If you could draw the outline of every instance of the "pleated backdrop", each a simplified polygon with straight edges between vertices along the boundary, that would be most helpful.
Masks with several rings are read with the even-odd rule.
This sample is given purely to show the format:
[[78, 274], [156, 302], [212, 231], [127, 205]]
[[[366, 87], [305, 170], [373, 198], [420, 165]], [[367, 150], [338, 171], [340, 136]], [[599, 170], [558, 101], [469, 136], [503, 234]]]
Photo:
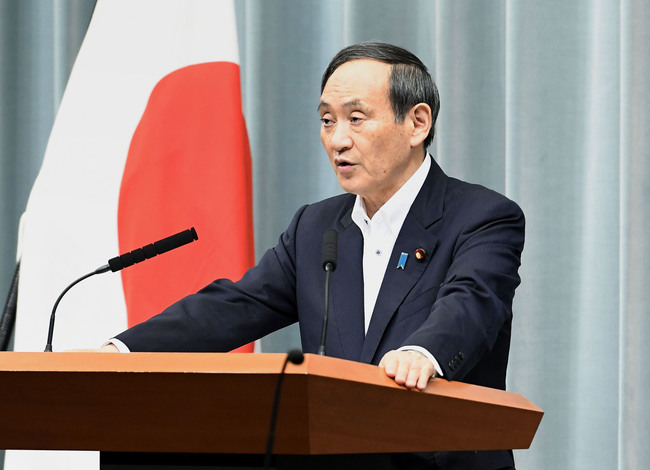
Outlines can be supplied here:
[[[275, 242], [298, 206], [340, 192], [319, 141], [317, 109], [320, 75], [332, 55], [347, 44], [367, 40], [390, 41], [412, 50], [428, 65], [440, 88], [442, 106], [432, 152], [448, 174], [494, 188], [520, 203], [527, 217], [527, 239], [521, 267], [522, 285], [517, 291], [508, 387], [538, 404], [546, 413], [531, 449], [516, 452], [517, 466], [523, 469], [645, 469], [650, 458], [649, 369], [644, 366], [650, 353], [650, 241], [650, 93], [646, 84], [650, 75], [650, 3], [644, 0], [453, 0], [358, 0], [318, 1], [290, 0], [236, 0], [243, 102], [253, 162], [254, 222], [257, 257]], [[93, 0], [24, 1], [0, 0], [0, 212], [3, 222], [0, 243], [0, 289], [8, 290], [15, 263], [17, 223], [41, 162], [58, 104], [93, 8]], [[283, 351], [299, 344], [297, 329], [289, 328], [261, 341], [264, 351]]]

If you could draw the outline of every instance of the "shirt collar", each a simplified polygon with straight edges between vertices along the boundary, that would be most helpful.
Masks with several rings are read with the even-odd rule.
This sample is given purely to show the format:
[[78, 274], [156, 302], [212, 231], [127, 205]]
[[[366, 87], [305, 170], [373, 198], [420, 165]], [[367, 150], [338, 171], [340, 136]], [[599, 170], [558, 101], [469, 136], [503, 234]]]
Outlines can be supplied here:
[[[427, 154], [423, 162], [418, 169], [407, 181], [373, 216], [373, 220], [382, 218], [386, 225], [395, 236], [399, 232], [409, 210], [414, 201], [421, 189], [427, 176], [431, 166], [430, 155]], [[362, 197], [357, 195], [351, 216], [356, 225], [363, 231], [370, 222], [370, 218], [368, 217]]]

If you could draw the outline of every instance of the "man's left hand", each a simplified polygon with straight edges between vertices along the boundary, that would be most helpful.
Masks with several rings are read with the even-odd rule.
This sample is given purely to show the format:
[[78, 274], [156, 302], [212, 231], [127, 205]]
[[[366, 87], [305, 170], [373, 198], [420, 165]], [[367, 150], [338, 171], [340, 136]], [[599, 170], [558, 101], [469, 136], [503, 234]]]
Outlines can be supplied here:
[[433, 363], [426, 357], [418, 352], [405, 350], [400, 351], [392, 350], [385, 354], [378, 365], [385, 370], [386, 375], [394, 379], [397, 384], [402, 385], [409, 389], [416, 388], [420, 390], [425, 390], [430, 378], [435, 377], [436, 373]]

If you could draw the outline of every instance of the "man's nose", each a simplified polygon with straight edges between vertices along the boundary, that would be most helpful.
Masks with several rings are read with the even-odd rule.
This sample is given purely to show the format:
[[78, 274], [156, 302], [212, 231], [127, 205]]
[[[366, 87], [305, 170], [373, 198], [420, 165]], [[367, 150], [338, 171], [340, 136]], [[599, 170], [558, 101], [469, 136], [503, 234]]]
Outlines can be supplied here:
[[333, 150], [339, 153], [343, 152], [347, 150], [352, 147], [352, 140], [350, 134], [349, 126], [344, 123], [338, 123], [333, 133], [331, 140], [331, 145]]

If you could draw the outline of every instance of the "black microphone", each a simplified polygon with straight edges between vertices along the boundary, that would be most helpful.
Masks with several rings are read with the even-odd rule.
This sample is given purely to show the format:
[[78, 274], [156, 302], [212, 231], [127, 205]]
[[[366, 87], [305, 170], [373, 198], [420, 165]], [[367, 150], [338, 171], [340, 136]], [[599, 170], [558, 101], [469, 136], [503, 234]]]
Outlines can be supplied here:
[[122, 269], [164, 253], [199, 239], [198, 238], [196, 231], [193, 227], [153, 243], [132, 251], [113, 258], [108, 261], [108, 266], [113, 273]]
[[292, 363], [296, 365], [301, 365], [304, 360], [304, 355], [301, 350], [296, 349], [288, 351], [287, 360]]
[[278, 377], [278, 381], [276, 387], [273, 405], [271, 413], [271, 420], [267, 439], [267, 443], [264, 466], [265, 470], [270, 469], [271, 459], [273, 449], [277, 416], [283, 380], [287, 363], [291, 362], [296, 365], [302, 364], [304, 360], [304, 356], [302, 351], [296, 349], [289, 351], [283, 363], [281, 371]]
[[324, 312], [321, 336], [321, 341], [318, 350], [318, 355], [325, 355], [325, 344], [327, 328], [329, 308], [329, 289], [331, 273], [335, 270], [337, 263], [337, 248], [338, 232], [332, 229], [327, 229], [323, 235], [322, 266], [326, 273], [324, 298]]
[[111, 259], [104, 265], [76, 280], [64, 289], [55, 302], [50, 319], [47, 342], [44, 352], [51, 352], [56, 310], [62, 298], [73, 286], [86, 279], [96, 274], [104, 273], [110, 271], [115, 272], [132, 265], [192, 242], [199, 239], [194, 227], [184, 231]]
[[[334, 271], [336, 267], [337, 263], [337, 248], [338, 232], [332, 229], [327, 229], [323, 235], [322, 265], [326, 271]], [[330, 266], [328, 269], [328, 264]]]

